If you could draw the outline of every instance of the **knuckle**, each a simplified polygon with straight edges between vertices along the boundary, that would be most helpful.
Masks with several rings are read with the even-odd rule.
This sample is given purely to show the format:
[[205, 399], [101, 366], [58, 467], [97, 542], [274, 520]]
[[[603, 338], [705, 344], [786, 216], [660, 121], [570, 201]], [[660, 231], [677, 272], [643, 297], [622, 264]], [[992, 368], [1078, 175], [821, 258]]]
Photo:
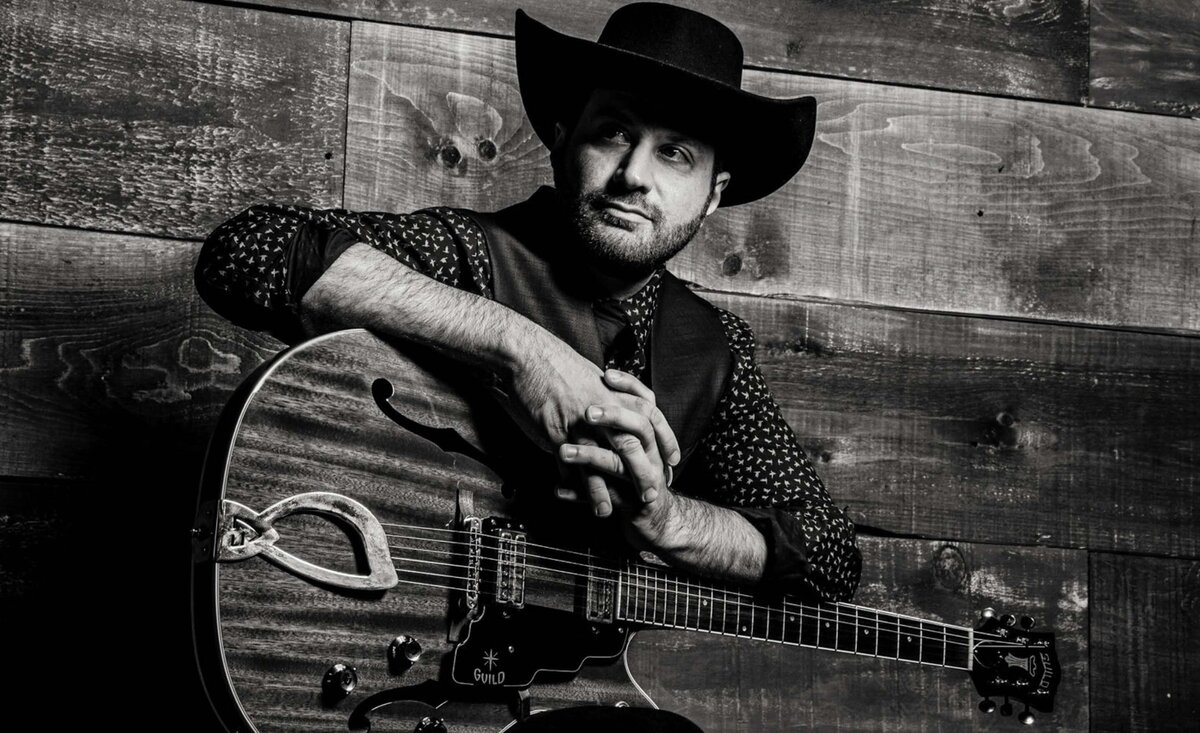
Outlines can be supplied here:
[[614, 449], [623, 454], [629, 453], [641, 448], [641, 440], [629, 433], [621, 433], [613, 436], [612, 444]]

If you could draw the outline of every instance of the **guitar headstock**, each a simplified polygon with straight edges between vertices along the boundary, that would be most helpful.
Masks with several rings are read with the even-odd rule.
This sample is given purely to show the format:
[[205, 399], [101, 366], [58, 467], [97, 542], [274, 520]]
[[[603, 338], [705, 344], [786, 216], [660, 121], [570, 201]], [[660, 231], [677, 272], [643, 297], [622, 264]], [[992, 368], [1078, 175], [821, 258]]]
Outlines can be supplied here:
[[1017, 717], [1025, 725], [1033, 725], [1034, 717], [1029, 708], [1050, 713], [1061, 673], [1055, 650], [1053, 632], [1032, 632], [1033, 619], [1027, 616], [1019, 619], [1011, 615], [996, 616], [992, 609], [985, 609], [975, 633], [972, 666], [969, 674], [978, 691], [985, 698], [978, 707], [986, 714], [998, 709], [992, 697], [1001, 697], [1005, 700], [999, 707], [1001, 715], [1012, 715], [1012, 699], [1025, 704], [1025, 710]]

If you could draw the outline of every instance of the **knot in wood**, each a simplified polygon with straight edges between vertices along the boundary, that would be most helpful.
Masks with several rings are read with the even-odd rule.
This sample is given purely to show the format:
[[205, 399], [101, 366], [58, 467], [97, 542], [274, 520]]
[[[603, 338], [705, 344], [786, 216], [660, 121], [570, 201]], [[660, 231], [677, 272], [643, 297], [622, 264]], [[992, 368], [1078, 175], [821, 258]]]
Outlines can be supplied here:
[[958, 547], [951, 545], [945, 545], [939, 550], [934, 559], [934, 578], [939, 587], [961, 594], [969, 586], [970, 572], [966, 559]]

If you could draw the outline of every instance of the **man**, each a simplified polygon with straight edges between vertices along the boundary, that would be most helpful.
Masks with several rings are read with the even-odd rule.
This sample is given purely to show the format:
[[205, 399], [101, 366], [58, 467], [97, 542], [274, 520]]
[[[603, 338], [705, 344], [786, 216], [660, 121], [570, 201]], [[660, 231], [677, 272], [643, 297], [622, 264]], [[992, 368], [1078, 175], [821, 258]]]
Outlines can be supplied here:
[[[745, 322], [697, 297], [663, 268], [717, 208], [759, 199], [778, 189], [800, 169], [813, 141], [815, 106], [813, 98], [771, 99], [740, 90], [742, 49], [732, 30], [699, 13], [659, 3], [637, 3], [614, 11], [597, 43], [560, 34], [517, 11], [516, 48], [521, 96], [533, 128], [550, 149], [555, 185], [537, 190], [528, 200], [494, 214], [440, 207], [407, 214], [360, 213], [267, 205], [252, 208], [220, 226], [206, 242], [197, 266], [197, 287], [213, 308], [242, 325], [272, 331], [290, 342], [329, 328], [364, 326], [382, 334], [428, 345], [491, 378], [509, 412], [531, 440], [555, 455], [564, 472], [556, 500], [590, 505], [594, 522], [618, 524], [632, 545], [684, 570], [811, 598], [848, 600], [857, 586], [860, 561], [852, 525], [831, 500], [770, 395], [753, 359], [753, 336]], [[551, 724], [541, 713], [527, 723]]]

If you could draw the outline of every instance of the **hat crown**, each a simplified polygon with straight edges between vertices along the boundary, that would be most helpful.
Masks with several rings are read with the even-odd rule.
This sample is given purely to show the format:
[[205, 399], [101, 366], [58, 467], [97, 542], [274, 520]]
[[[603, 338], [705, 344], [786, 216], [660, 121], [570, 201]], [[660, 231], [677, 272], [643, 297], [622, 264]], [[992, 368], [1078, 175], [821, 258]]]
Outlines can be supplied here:
[[741, 43], [731, 29], [713, 18], [695, 11], [663, 3], [641, 2], [624, 6], [613, 12], [597, 43], [657, 60], [662, 63], [736, 87], [740, 87], [744, 54]]

